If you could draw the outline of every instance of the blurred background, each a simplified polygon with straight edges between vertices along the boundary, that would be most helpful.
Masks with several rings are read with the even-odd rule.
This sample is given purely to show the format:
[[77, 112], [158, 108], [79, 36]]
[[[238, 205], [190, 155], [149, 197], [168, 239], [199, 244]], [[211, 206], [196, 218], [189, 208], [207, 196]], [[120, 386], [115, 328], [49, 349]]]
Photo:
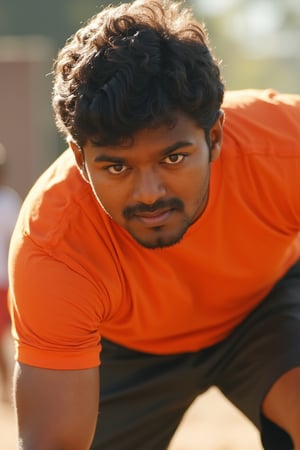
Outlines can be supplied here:
[[[121, 3], [116, 1], [76, 0], [52, 0], [47, 2], [39, 0], [0, 0], [0, 145], [7, 150], [7, 183], [16, 190], [23, 199], [35, 180], [43, 171], [66, 147], [64, 140], [58, 134], [55, 128], [51, 106], [52, 69], [53, 59], [66, 40], [89, 18], [109, 3]], [[186, 0], [186, 4], [192, 7], [197, 18], [206, 24], [213, 52], [222, 63], [222, 69], [227, 89], [258, 88], [272, 88], [283, 92], [300, 93], [300, 0]], [[201, 432], [202, 440], [201, 448], [212, 450], [257, 450], [261, 449], [257, 430], [214, 391], [200, 400], [191, 410], [173, 443], [172, 450], [198, 449], [194, 432]], [[1, 446], [7, 450], [15, 449], [15, 420], [10, 403], [0, 403]], [[6, 346], [8, 359], [12, 366], [12, 343], [9, 339]]]
[[[74, 33], [86, 19], [95, 14], [107, 4], [121, 2], [86, 0], [53, 0], [46, 2], [38, 0], [28, 0], [24, 2], [16, 0], [0, 0], [0, 142], [7, 148], [9, 167], [9, 181], [23, 198], [33, 182], [45, 168], [65, 147], [65, 142], [58, 135], [55, 128], [50, 104], [51, 90], [51, 70], [53, 59], [68, 37]], [[223, 71], [227, 89], [256, 88], [272, 88], [283, 91], [300, 93], [300, 0], [187, 0], [187, 4], [192, 7], [197, 18], [206, 23], [214, 53], [222, 61]]]

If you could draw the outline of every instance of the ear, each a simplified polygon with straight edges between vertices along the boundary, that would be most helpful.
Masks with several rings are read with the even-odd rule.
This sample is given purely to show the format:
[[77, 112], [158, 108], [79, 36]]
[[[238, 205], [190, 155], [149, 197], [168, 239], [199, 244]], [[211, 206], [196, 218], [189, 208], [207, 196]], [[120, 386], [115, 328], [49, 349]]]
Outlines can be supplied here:
[[223, 138], [223, 132], [224, 114], [223, 110], [220, 110], [218, 118], [215, 123], [210, 130], [210, 135], [211, 149], [210, 147], [211, 155], [211, 162], [216, 161], [219, 157], [221, 150]]
[[79, 170], [81, 174], [85, 181], [89, 182], [89, 177], [87, 172], [86, 167], [83, 149], [80, 148], [74, 141], [70, 140], [69, 145], [72, 150], [75, 157], [76, 163]]

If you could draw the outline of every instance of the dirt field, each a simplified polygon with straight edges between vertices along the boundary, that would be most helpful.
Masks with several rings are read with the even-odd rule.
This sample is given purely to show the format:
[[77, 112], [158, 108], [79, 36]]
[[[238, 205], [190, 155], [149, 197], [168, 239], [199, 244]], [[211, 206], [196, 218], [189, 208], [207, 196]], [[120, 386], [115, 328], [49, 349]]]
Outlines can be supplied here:
[[[262, 450], [258, 433], [252, 424], [234, 408], [216, 389], [212, 389], [197, 399], [187, 412], [168, 450]], [[9, 405], [0, 402], [0, 448], [4, 450], [16, 450], [16, 431], [15, 420], [13, 408]]]

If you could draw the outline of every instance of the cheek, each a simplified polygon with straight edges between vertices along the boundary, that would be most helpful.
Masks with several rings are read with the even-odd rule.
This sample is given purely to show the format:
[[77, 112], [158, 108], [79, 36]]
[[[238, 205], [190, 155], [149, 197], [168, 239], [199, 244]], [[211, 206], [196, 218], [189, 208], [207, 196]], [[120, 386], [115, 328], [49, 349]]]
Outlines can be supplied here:
[[126, 205], [126, 194], [125, 189], [120, 186], [113, 183], [109, 183], [97, 180], [93, 180], [91, 184], [92, 184], [93, 191], [102, 207], [112, 216], [119, 215], [123, 212], [122, 211]]
[[208, 165], [202, 166], [201, 164], [196, 166], [192, 167], [183, 174], [176, 181], [176, 189], [179, 195], [184, 196], [189, 198], [196, 196], [205, 189], [207, 188], [208, 181], [209, 177], [209, 172]]

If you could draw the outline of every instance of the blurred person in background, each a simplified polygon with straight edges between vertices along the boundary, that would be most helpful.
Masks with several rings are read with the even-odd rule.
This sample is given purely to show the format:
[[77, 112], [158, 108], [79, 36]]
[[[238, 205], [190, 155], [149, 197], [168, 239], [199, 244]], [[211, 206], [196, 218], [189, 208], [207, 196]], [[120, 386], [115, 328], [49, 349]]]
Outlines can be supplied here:
[[265, 90], [247, 90], [225, 93], [219, 65], [211, 53], [205, 28], [193, 19], [191, 11], [172, 1], [140, 0], [105, 9], [84, 25], [59, 53], [54, 68], [53, 105], [58, 125], [70, 146], [37, 181], [25, 201], [13, 235], [9, 261], [13, 328], [16, 344], [15, 398], [19, 433], [19, 450], [166, 450], [184, 413], [195, 398], [214, 385], [259, 428], [265, 450], [300, 450], [300, 199], [300, 96]]
[[16, 222], [20, 207], [21, 201], [17, 192], [7, 184], [7, 153], [4, 146], [0, 143], [0, 369], [1, 399], [8, 402], [10, 398], [10, 392], [11, 380], [10, 375], [11, 363], [6, 346], [8, 341], [7, 336], [10, 324], [10, 319], [8, 309], [7, 295], [8, 293], [8, 273], [7, 266], [9, 242]]

